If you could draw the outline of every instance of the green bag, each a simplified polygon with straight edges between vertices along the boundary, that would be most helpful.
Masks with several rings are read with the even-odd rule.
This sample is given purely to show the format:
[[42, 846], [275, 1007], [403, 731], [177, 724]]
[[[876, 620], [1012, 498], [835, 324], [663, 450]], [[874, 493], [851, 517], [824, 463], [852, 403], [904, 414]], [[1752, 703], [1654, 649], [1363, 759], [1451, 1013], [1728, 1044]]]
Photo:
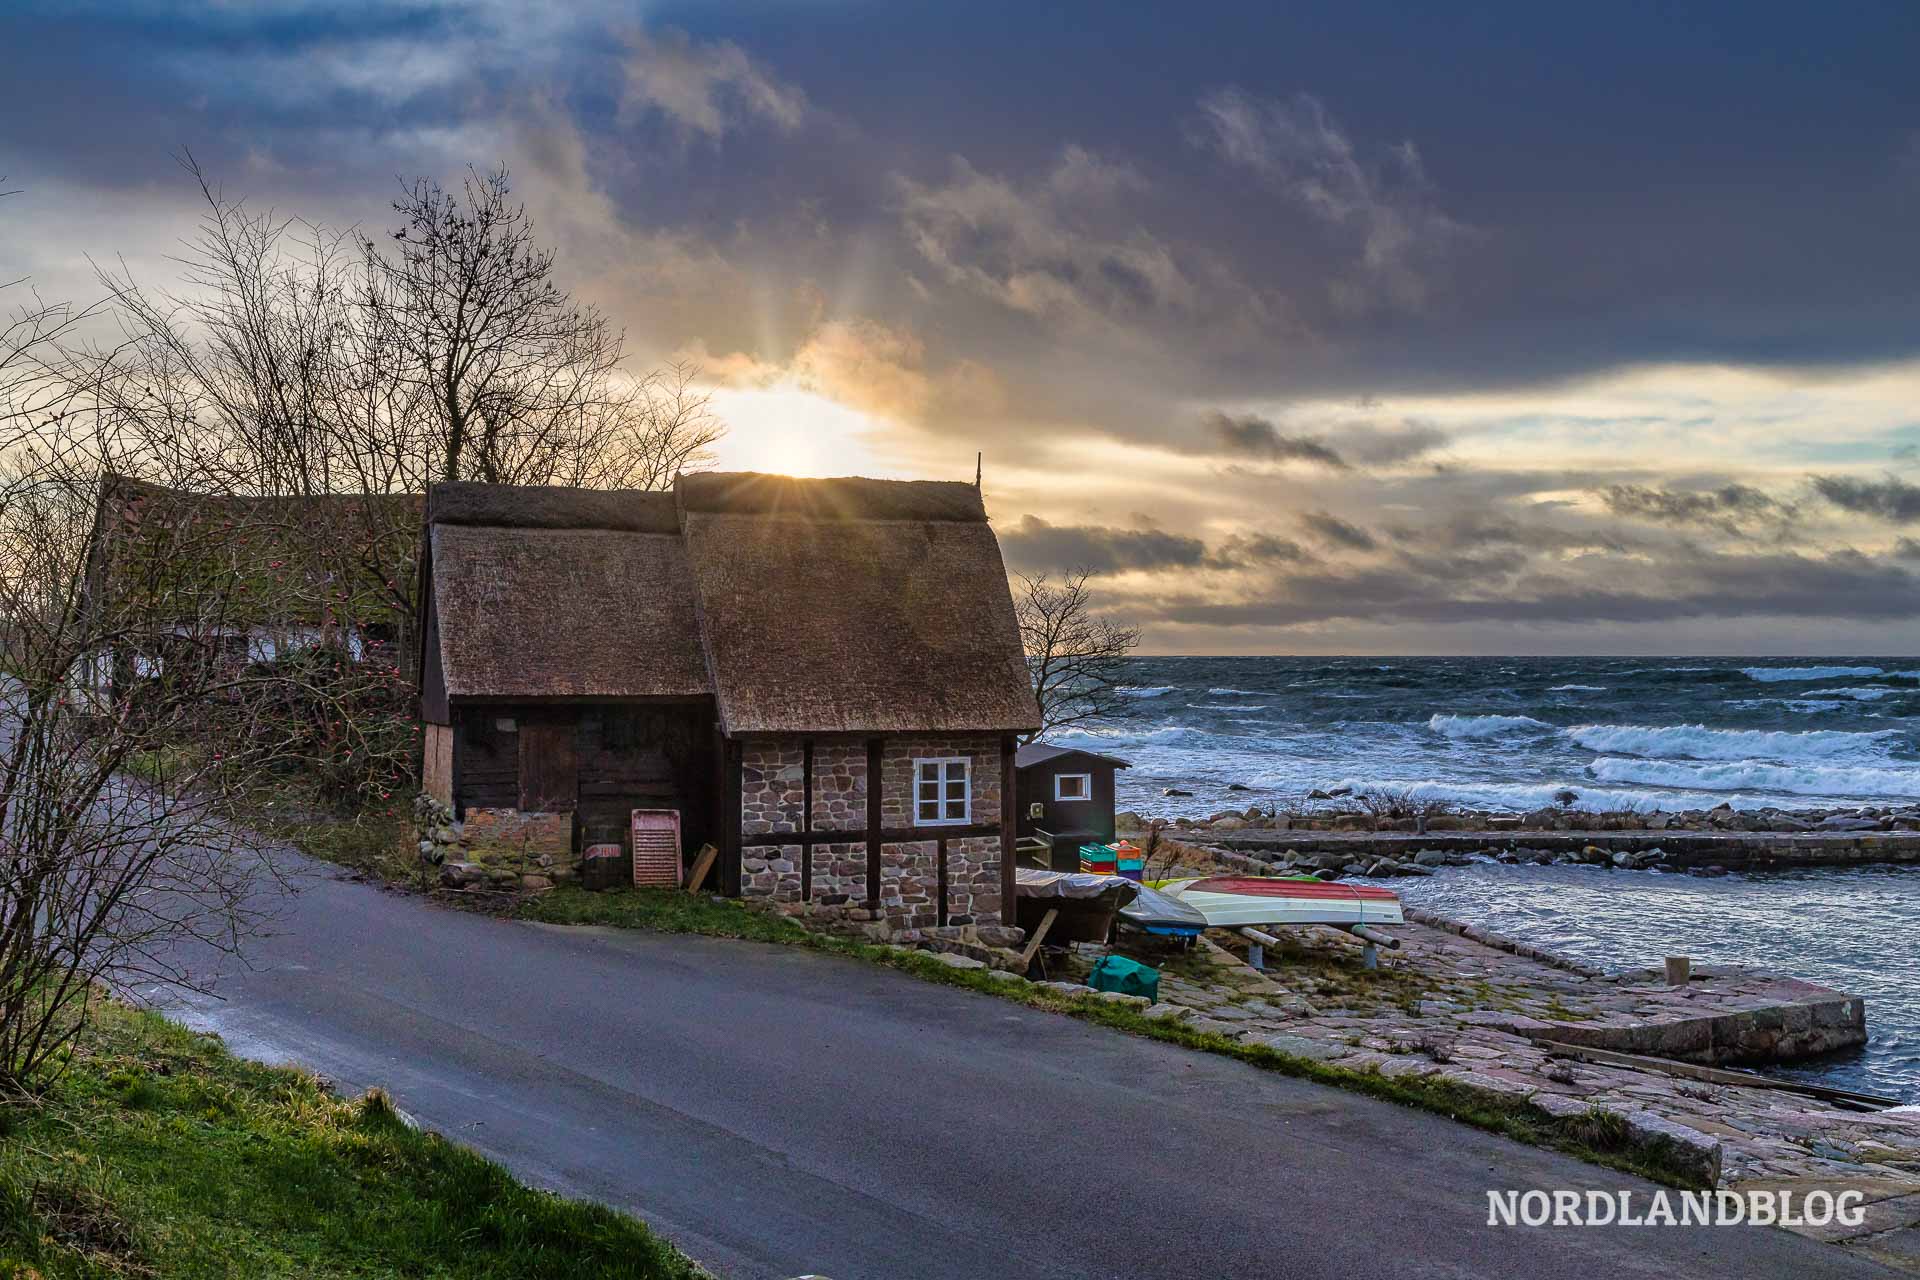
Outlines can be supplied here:
[[1122, 956], [1110, 955], [1096, 963], [1088, 979], [1088, 985], [1096, 990], [1117, 992], [1145, 997], [1151, 1002], [1157, 1002], [1160, 971]]

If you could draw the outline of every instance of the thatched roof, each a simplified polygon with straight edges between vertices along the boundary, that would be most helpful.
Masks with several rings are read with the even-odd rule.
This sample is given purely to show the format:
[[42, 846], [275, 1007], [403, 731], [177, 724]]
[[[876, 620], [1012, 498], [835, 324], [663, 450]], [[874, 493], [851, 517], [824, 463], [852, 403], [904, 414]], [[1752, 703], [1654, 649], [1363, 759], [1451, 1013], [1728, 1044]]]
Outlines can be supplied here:
[[682, 526], [702, 615], [702, 632], [723, 728], [727, 733], [1000, 731], [1032, 728], [1038, 721], [1000, 551], [972, 485], [864, 480], [800, 481], [777, 477], [719, 475], [682, 478]]
[[521, 528], [434, 524], [430, 529], [431, 575], [442, 671], [452, 697], [578, 698], [697, 697], [709, 692], [695, 621], [691, 583], [678, 534], [587, 528]]
[[528, 529], [595, 529], [676, 535], [679, 531], [673, 493], [624, 490], [591, 490], [559, 487], [494, 485], [472, 482], [450, 482], [431, 485], [427, 514], [429, 523], [466, 526], [495, 526]]
[[200, 616], [216, 594], [227, 620], [282, 624], [350, 617], [362, 623], [389, 619], [393, 608], [393, 583], [410, 578], [423, 507], [422, 496], [351, 494], [281, 495], [215, 494], [172, 488], [108, 472], [101, 477], [89, 551], [87, 590], [95, 598], [143, 608], [155, 618]]
[[[1000, 553], [977, 490], [965, 484], [721, 474], [681, 477], [673, 495], [583, 496], [579, 491], [529, 490], [477, 493], [478, 486], [436, 486], [430, 501], [432, 577], [449, 693], [454, 697], [715, 696], [723, 730], [732, 735], [776, 733], [1012, 731], [1038, 724]], [[677, 504], [676, 537], [655, 533], [663, 500]]]

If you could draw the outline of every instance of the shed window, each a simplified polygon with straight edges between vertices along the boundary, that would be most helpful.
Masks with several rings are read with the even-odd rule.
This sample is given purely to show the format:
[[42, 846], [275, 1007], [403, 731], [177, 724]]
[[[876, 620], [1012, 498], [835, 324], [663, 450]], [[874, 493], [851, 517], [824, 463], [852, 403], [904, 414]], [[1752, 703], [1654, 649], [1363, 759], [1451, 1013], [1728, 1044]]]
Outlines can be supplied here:
[[969, 822], [971, 793], [970, 760], [966, 757], [915, 759], [915, 826], [963, 825]]
[[1054, 800], [1059, 801], [1083, 801], [1089, 799], [1091, 794], [1091, 774], [1060, 774], [1055, 776], [1055, 789]]

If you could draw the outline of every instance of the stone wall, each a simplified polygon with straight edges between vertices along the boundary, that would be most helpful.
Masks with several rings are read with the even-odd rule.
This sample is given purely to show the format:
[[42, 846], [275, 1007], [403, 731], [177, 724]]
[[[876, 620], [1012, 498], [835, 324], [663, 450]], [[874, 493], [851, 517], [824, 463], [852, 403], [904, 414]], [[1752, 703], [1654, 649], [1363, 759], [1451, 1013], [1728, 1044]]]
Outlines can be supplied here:
[[815, 741], [813, 771], [813, 830], [864, 831], [867, 820], [867, 748], [864, 739], [831, 739]]
[[906, 828], [915, 826], [913, 809], [914, 759], [966, 756], [971, 760], [971, 810], [968, 821], [970, 825], [996, 825], [1000, 822], [1001, 758], [998, 738], [989, 735], [892, 737], [885, 740], [882, 756], [882, 824], [888, 828]]
[[524, 812], [516, 809], [471, 807], [466, 811], [461, 842], [470, 852], [472, 860], [489, 863], [523, 862], [545, 866], [571, 874], [573, 867], [573, 813]]
[[[943, 927], [939, 887], [939, 842], [949, 828], [926, 826], [924, 838], [882, 844], [878, 911], [869, 910], [867, 846], [868, 758], [865, 738], [816, 738], [813, 749], [812, 830], [848, 833], [851, 841], [813, 846], [810, 856], [800, 845], [743, 847], [741, 894], [814, 916], [879, 925], [891, 931], [928, 931]], [[924, 736], [885, 738], [881, 758], [883, 826], [894, 831], [913, 828], [913, 762], [916, 758], [966, 756], [972, 761], [969, 825], [996, 825], [1000, 822], [1001, 760], [997, 736]], [[740, 816], [742, 839], [801, 831], [806, 821], [806, 761], [801, 739], [746, 742], [742, 749]], [[998, 835], [947, 835], [946, 928], [998, 927], [1003, 907], [1000, 890], [1001, 843]]]
[[741, 832], [744, 837], [800, 831], [804, 820], [804, 754], [799, 740], [749, 742], [743, 746], [741, 776]]

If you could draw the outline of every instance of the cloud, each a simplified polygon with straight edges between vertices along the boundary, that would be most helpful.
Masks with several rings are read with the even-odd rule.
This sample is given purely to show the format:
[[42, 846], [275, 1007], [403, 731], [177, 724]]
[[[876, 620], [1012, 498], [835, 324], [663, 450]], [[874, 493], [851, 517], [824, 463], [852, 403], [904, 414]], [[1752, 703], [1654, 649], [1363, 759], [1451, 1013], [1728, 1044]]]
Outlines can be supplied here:
[[1795, 508], [1754, 487], [1735, 482], [1704, 490], [1680, 490], [1633, 484], [1614, 484], [1599, 490], [1604, 505], [1615, 515], [1663, 524], [1704, 526], [1739, 535], [1755, 522], [1783, 522], [1793, 519]]
[[1203, 123], [1199, 140], [1231, 163], [1246, 168], [1320, 223], [1357, 235], [1359, 272], [1334, 281], [1329, 287], [1334, 301], [1345, 310], [1362, 312], [1385, 306], [1417, 312], [1428, 298], [1431, 268], [1468, 230], [1437, 207], [1420, 155], [1412, 142], [1402, 141], [1366, 158], [1318, 98], [1303, 92], [1286, 99], [1263, 98], [1230, 86], [1209, 94], [1200, 101]]
[[1325, 510], [1305, 512], [1298, 518], [1301, 526], [1325, 545], [1360, 551], [1372, 551], [1378, 547], [1377, 539], [1365, 529], [1337, 517]]
[[1039, 179], [1024, 183], [978, 171], [963, 157], [954, 156], [945, 182], [924, 183], [898, 178], [901, 224], [909, 245], [950, 284], [1016, 312], [1086, 327], [1106, 327], [1161, 316], [1177, 316], [1187, 325], [1214, 325], [1260, 310], [1260, 301], [1208, 254], [1180, 248], [1127, 216], [1124, 195], [1139, 196], [1148, 182], [1131, 167], [1070, 144]]
[[630, 38], [619, 114], [624, 122], [655, 111], [674, 121], [680, 128], [714, 141], [747, 122], [762, 121], [785, 133], [799, 129], [809, 109], [805, 93], [781, 81], [737, 45], [728, 41], [701, 43], [679, 30], [668, 29], [656, 35], [637, 33]]
[[1254, 415], [1234, 416], [1217, 411], [1206, 416], [1205, 426], [1212, 441], [1228, 454], [1272, 461], [1308, 461], [1343, 471], [1349, 465], [1340, 454], [1321, 440], [1309, 437], [1283, 434], [1272, 422]]
[[1147, 528], [1055, 525], [1031, 514], [998, 533], [1003, 552], [1011, 565], [1024, 571], [1087, 570], [1093, 572], [1231, 570], [1310, 562], [1314, 556], [1292, 540], [1261, 532], [1234, 534], [1211, 549], [1200, 539]]
[[1448, 433], [1430, 424], [1409, 421], [1390, 426], [1352, 424], [1336, 430], [1340, 446], [1346, 456], [1361, 464], [1375, 466], [1390, 466], [1414, 460], [1446, 445], [1450, 440]]
[[1920, 519], [1920, 486], [1910, 484], [1890, 475], [1877, 482], [1836, 475], [1817, 475], [1810, 477], [1810, 484], [1818, 494], [1834, 505], [1852, 513], [1870, 516], [1892, 523], [1906, 524]]
[[999, 530], [999, 541], [1008, 562], [1016, 568], [1031, 571], [1082, 569], [1095, 573], [1174, 568], [1200, 568], [1209, 560], [1203, 540], [1153, 529], [1125, 529], [1100, 526], [1056, 526], [1035, 515], [1026, 515], [1013, 526]]

